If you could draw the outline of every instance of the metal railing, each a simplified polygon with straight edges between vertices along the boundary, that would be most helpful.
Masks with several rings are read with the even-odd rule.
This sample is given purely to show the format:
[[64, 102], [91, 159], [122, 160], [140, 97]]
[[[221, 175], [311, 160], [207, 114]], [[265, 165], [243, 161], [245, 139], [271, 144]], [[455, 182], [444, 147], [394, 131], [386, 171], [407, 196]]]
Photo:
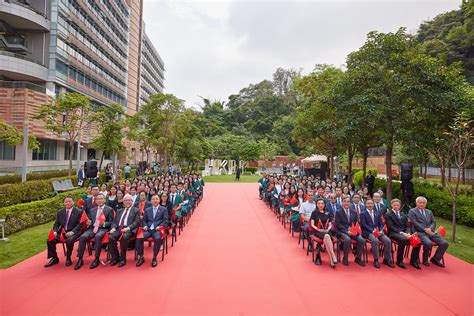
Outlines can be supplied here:
[[37, 92], [46, 93], [46, 87], [45, 87], [28, 82], [22, 81], [4, 81], [0, 80], [0, 88], [16, 88], [20, 89], [22, 88], [32, 90]]

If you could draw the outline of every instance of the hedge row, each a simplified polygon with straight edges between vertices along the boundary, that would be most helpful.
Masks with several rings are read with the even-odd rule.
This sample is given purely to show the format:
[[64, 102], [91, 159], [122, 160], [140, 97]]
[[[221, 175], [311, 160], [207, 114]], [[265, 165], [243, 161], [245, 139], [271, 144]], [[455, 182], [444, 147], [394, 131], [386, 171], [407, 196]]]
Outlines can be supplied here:
[[0, 207], [3, 207], [18, 204], [46, 199], [53, 197], [55, 194], [53, 186], [51, 181], [59, 180], [72, 179], [73, 185], [77, 186], [77, 176], [73, 176], [71, 177], [54, 178], [47, 180], [37, 180], [27, 181], [23, 183], [11, 184], [0, 185]]
[[6, 221], [5, 230], [7, 235], [24, 229], [46, 223], [55, 219], [56, 214], [59, 209], [63, 207], [63, 199], [67, 196], [73, 196], [74, 200], [77, 201], [85, 191], [85, 188], [62, 193], [61, 193], [51, 198], [47, 199], [0, 208], [0, 218], [4, 218]]
[[[354, 175], [353, 182], [357, 184], [357, 185], [361, 185], [363, 176], [363, 170], [359, 169], [356, 169], [358, 170], [354, 172]], [[376, 177], [377, 177], [377, 169], [373, 168], [367, 168], [366, 172], [366, 176], [367, 176], [369, 171], [371, 171], [373, 176]], [[375, 188], [375, 183], [374, 186]]]
[[253, 175], [258, 169], [257, 167], [253, 167], [247, 166], [249, 167], [244, 167], [244, 172], [251, 172]]
[[[68, 175], [68, 170], [51, 170], [53, 171], [37, 172], [27, 173], [27, 181], [34, 180], [45, 180], [53, 178], [64, 177]], [[7, 184], [21, 183], [21, 175], [16, 174], [14, 175], [10, 175], [0, 176], [0, 185]], [[75, 172], [72, 173], [75, 174]]]

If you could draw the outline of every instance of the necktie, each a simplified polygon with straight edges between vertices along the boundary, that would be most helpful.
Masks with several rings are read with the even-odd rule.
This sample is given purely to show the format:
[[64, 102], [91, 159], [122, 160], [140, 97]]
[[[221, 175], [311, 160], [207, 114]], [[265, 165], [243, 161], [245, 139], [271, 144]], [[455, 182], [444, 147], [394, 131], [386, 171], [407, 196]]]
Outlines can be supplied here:
[[129, 209], [127, 208], [123, 216], [122, 217], [120, 224], [121, 229], [122, 228], [124, 224], [126, 217], [127, 219]]
[[68, 223], [70, 216], [70, 212], [71, 212], [70, 210], [66, 210], [66, 219], [64, 227], [65, 231], [67, 231]]
[[398, 218], [401, 219], [399, 210], [398, 212], [396, 212]]
[[349, 222], [350, 220], [350, 214], [349, 209], [344, 210], [346, 211], [346, 215], [348, 219]]
[[172, 194], [171, 197], [171, 204], [174, 205], [174, 194]]
[[[157, 212], [157, 208], [153, 207], [153, 221], [155, 217]], [[154, 222], [152, 222], [152, 226], [151, 224], [150, 228], [152, 231], [154, 228]]]
[[377, 208], [377, 211], [380, 212], [380, 204], [378, 203], [376, 204]]
[[102, 208], [98, 208], [97, 214], [96, 217], [94, 224], [94, 231], [93, 229], [94, 234], [98, 232], [99, 226], [99, 219], [102, 212]]
[[95, 207], [96, 205], [94, 197], [92, 197], [92, 206]]
[[374, 220], [374, 216], [373, 211], [370, 212], [371, 218], [373, 223], [375, 223]]
[[426, 218], [427, 220], [425, 211], [423, 208], [422, 213], [424, 217], [426, 221]]
[[359, 214], [359, 206], [360, 205], [356, 204], [356, 210], [358, 216]]
[[333, 210], [335, 214], [336, 212], [336, 207], [333, 203], [332, 207], [333, 205]]

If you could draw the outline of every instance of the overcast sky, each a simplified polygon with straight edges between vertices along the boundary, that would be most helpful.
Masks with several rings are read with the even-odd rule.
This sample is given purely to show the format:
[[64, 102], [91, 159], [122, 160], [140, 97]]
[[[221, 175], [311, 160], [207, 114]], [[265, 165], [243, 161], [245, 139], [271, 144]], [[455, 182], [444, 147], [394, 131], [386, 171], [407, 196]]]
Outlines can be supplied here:
[[197, 107], [202, 103], [199, 96], [226, 101], [229, 95], [236, 93], [242, 88], [265, 79], [271, 79], [274, 71], [277, 67], [303, 69], [303, 73], [308, 73], [319, 63], [333, 64], [338, 67], [344, 65], [347, 54], [363, 45], [367, 33], [373, 30], [384, 32], [393, 32], [403, 25], [410, 32], [415, 33], [420, 22], [432, 18], [440, 13], [458, 8], [462, 0], [389, 0], [344, 1], [338, 0], [316, 1], [273, 1], [267, 0], [203, 1], [151, 0], [144, 0], [144, 16], [147, 32], [165, 63], [165, 91], [185, 100], [188, 107]]

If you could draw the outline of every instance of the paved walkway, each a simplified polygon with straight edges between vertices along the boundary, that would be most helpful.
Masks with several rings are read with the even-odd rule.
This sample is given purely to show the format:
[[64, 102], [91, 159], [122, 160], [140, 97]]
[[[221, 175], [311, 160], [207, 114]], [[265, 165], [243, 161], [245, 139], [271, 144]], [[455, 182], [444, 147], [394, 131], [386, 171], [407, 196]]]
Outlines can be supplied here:
[[258, 200], [256, 184], [228, 184], [208, 183], [205, 188], [205, 198], [178, 241], [166, 257], [154, 270], [150, 265], [150, 249], [146, 249], [147, 258], [144, 266], [136, 269], [130, 255], [129, 264], [123, 268], [102, 266], [92, 271], [87, 268], [92, 258], [87, 258], [84, 267], [78, 271], [65, 267], [64, 263], [48, 269], [42, 268], [47, 256], [42, 253], [7, 270], [0, 270], [0, 315], [119, 315], [123, 314], [146, 315], [181, 314], [208, 315], [280, 314], [284, 315], [315, 314], [342, 315], [394, 314], [417, 315], [473, 315], [473, 266], [450, 256], [446, 257], [446, 268], [429, 267], [421, 271], [393, 269], [383, 266], [379, 271], [370, 266], [362, 268], [352, 263], [350, 267], [339, 265], [332, 271], [329, 266], [327, 255], [323, 253], [323, 266], [315, 266], [293, 238], [284, 230], [263, 202]]

